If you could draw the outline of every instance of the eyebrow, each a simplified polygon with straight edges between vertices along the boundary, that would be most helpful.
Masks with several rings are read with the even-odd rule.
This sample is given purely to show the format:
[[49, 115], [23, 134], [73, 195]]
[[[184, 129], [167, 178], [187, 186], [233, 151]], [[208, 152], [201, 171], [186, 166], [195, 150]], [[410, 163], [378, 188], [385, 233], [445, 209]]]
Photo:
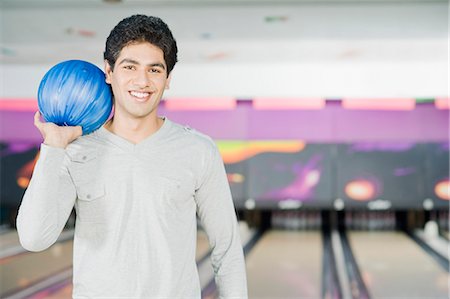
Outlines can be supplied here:
[[[126, 58], [125, 58], [119, 62], [119, 65], [126, 63], [137, 64], [135, 65], [139, 65], [141, 64], [137, 61], [132, 59]], [[147, 66], [152, 67], [159, 67], [165, 70], [165, 68], [164, 64], [160, 63], [149, 63], [151, 64], [147, 64]]]

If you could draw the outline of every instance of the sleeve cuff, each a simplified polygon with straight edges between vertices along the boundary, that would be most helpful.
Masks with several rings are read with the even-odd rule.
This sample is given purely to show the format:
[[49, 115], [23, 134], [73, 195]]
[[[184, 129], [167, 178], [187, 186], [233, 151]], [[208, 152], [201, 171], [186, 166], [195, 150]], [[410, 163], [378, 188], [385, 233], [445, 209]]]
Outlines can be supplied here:
[[67, 151], [63, 148], [56, 147], [47, 145], [43, 143], [41, 143], [39, 156], [39, 160], [46, 161], [50, 158], [53, 161], [58, 161], [63, 160], [66, 152]]

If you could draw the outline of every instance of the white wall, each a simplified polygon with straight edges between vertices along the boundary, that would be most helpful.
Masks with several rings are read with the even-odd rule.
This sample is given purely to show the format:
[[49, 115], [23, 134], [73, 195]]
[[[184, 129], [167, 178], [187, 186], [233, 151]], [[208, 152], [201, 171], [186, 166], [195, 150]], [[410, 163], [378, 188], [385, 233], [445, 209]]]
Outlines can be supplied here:
[[[45, 6], [46, 1], [41, 5], [0, 5], [1, 46], [0, 99], [35, 97], [40, 79], [50, 67], [60, 61], [70, 59], [85, 59], [102, 67], [102, 53], [105, 39], [111, 26], [123, 17], [137, 12], [161, 16], [170, 26], [179, 44], [179, 62], [174, 70], [171, 88], [166, 97], [214, 97], [221, 96], [243, 98], [275, 96], [341, 98], [346, 97], [405, 97], [428, 98], [448, 96], [448, 1], [361, 3], [355, 2], [286, 4], [282, 5], [165, 5], [144, 5], [142, 1], [134, 5], [112, 6], [73, 4], [82, 2], [72, 1], [70, 8], [63, 5]], [[67, 33], [67, 28], [89, 30], [96, 32], [92, 38]], [[283, 22], [265, 22], [267, 16], [287, 17]]]

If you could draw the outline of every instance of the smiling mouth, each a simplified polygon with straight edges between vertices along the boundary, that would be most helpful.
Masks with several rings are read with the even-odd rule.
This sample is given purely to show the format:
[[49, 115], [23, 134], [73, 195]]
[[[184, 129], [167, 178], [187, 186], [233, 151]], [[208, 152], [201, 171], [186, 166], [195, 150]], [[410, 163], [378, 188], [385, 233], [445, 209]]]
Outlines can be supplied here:
[[130, 95], [132, 96], [138, 101], [142, 102], [148, 100], [151, 94], [152, 93], [147, 92], [129, 91]]

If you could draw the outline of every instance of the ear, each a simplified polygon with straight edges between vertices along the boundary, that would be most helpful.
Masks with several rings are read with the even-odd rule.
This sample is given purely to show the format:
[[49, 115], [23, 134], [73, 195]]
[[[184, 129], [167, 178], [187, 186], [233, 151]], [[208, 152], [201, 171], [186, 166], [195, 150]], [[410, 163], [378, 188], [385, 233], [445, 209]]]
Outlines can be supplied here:
[[106, 77], [105, 80], [106, 83], [111, 84], [111, 82], [112, 70], [110, 65], [108, 61], [106, 60], [104, 60], [104, 68]]
[[170, 83], [172, 75], [172, 73], [170, 73], [166, 81], [165, 88], [165, 89], [169, 89], [170, 87]]

